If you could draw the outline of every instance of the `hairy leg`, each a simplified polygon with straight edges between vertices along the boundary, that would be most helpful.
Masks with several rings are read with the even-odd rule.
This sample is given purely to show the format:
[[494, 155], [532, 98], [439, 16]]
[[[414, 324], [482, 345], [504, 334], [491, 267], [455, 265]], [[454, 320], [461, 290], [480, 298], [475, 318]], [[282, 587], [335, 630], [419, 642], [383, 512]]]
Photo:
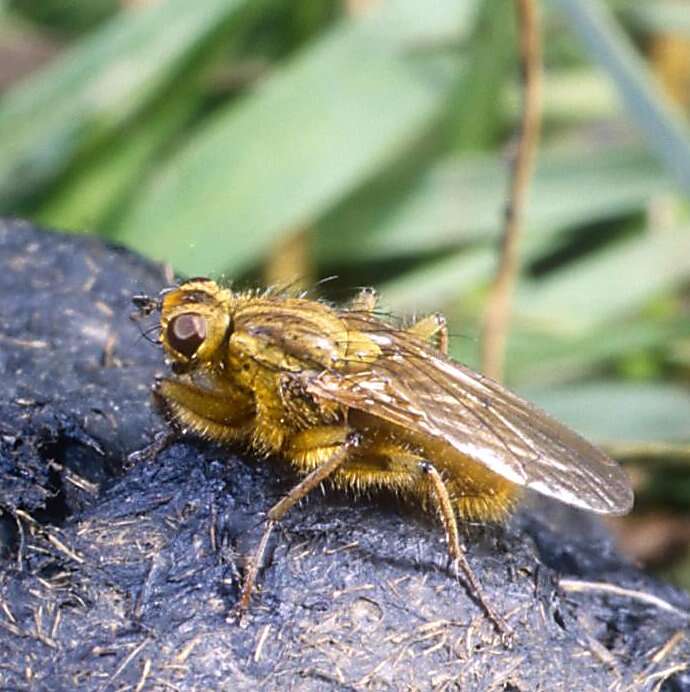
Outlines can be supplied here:
[[509, 642], [513, 633], [503, 617], [493, 608], [485, 596], [478, 580], [471, 568], [460, 545], [458, 527], [455, 513], [447, 487], [440, 473], [431, 463], [424, 461], [419, 463], [419, 468], [426, 479], [430, 493], [434, 499], [446, 533], [448, 550], [454, 570], [457, 577], [458, 568], [462, 570], [469, 593], [478, 601], [503, 638], [504, 642]]
[[428, 503], [438, 511], [445, 531], [449, 556], [456, 578], [460, 569], [468, 592], [480, 605], [503, 638], [504, 642], [509, 642], [512, 632], [502, 616], [494, 609], [484, 595], [479, 581], [470, 566], [460, 544], [456, 510], [458, 498], [451, 495], [448, 485], [439, 471], [433, 464], [410, 449], [385, 437], [378, 439], [366, 439], [354, 454], [334, 471], [333, 480], [337, 485], [354, 488], [385, 487], [399, 491], [406, 495], [420, 498], [424, 507]]
[[[408, 332], [416, 335], [434, 344], [446, 356], [448, 352], [448, 330], [445, 317], [439, 313], [434, 313], [417, 321], [407, 329]], [[348, 308], [354, 311], [373, 312], [376, 308], [378, 297], [374, 288], [363, 288], [351, 301]]]
[[231, 388], [207, 389], [191, 383], [174, 379], [163, 379], [155, 383], [153, 391], [157, 404], [167, 412], [172, 419], [180, 428], [189, 430], [203, 437], [219, 441], [232, 441], [244, 437], [254, 418], [254, 408], [249, 398], [242, 392]]
[[262, 565], [265, 552], [272, 532], [276, 525], [290, 509], [310, 492], [335, 472], [347, 459], [350, 454], [360, 443], [359, 433], [349, 432], [346, 437], [344, 442], [333, 451], [327, 461], [318, 466], [299, 483], [284, 497], [268, 511], [265, 528], [256, 551], [246, 571], [242, 590], [238, 605], [240, 614], [248, 608], [257, 575]]
[[208, 390], [189, 383], [173, 379], [161, 379], [155, 383], [152, 389], [154, 404], [168, 419], [171, 427], [166, 431], [158, 433], [149, 445], [128, 455], [127, 462], [132, 465], [145, 461], [152, 461], [188, 428], [199, 435], [221, 441], [232, 441], [244, 437], [253, 419], [254, 412], [246, 397], [232, 390], [219, 395], [214, 391]]
[[381, 440], [361, 440], [359, 433], [348, 431], [346, 427], [333, 425], [314, 429], [297, 434], [286, 449], [287, 456], [299, 468], [312, 471], [268, 512], [265, 528], [256, 551], [248, 566], [238, 606], [239, 613], [247, 610], [258, 573], [261, 568], [270, 537], [275, 526], [290, 509], [311, 491], [328, 478], [341, 487], [388, 487], [430, 499], [440, 515], [446, 534], [449, 554], [456, 578], [461, 569], [468, 592], [477, 601], [501, 635], [504, 642], [509, 643], [512, 631], [501, 615], [491, 606], [470, 566], [460, 545], [456, 514], [447, 485], [436, 467], [410, 450], [385, 438]]

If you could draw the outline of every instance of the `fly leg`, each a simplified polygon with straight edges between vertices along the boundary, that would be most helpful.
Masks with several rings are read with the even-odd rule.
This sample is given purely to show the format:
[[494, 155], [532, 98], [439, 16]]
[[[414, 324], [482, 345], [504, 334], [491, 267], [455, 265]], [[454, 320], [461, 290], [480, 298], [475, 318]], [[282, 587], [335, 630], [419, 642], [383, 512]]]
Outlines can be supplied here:
[[[434, 344], [444, 355], [448, 355], [448, 329], [445, 317], [439, 313], [433, 313], [409, 326], [406, 331]], [[350, 302], [348, 309], [352, 311], [373, 312], [376, 307], [378, 298], [374, 288], [363, 288]]]
[[350, 454], [360, 443], [360, 434], [351, 431], [340, 446], [336, 448], [329, 458], [310, 473], [285, 496], [268, 511], [265, 528], [256, 551], [250, 562], [245, 575], [241, 594], [237, 609], [241, 613], [247, 610], [258, 573], [261, 568], [270, 537], [276, 525], [289, 510], [310, 492], [335, 472], [348, 458]]
[[145, 461], [154, 461], [159, 454], [185, 434], [188, 429], [203, 437], [221, 441], [231, 442], [245, 437], [253, 419], [254, 411], [252, 404], [242, 393], [231, 390], [219, 395], [214, 391], [205, 389], [190, 383], [169, 378], [163, 378], [156, 381], [152, 389], [153, 407], [166, 418], [170, 426], [168, 430], [158, 433], [149, 445], [128, 455], [127, 464], [132, 465]]
[[425, 477], [443, 523], [447, 538], [448, 550], [456, 578], [460, 569], [463, 574], [465, 583], [471, 596], [477, 600], [496, 628], [505, 644], [509, 644], [513, 635], [513, 631], [502, 616], [493, 608], [484, 594], [478, 579], [472, 570], [460, 545], [458, 527], [456, 518], [448, 491], [441, 475], [433, 465], [426, 461], [419, 462], [419, 468]]
[[444, 355], [448, 355], [448, 329], [445, 317], [439, 313], [433, 313], [415, 323], [406, 329], [406, 331], [434, 344]]
[[[406, 331], [434, 344], [444, 355], [448, 355], [448, 330], [445, 317], [439, 313], [433, 313], [409, 326]], [[363, 288], [350, 302], [348, 309], [352, 311], [372, 312], [376, 309], [378, 297], [374, 288]]]
[[142, 449], [138, 449], [127, 455], [126, 462], [126, 467], [129, 468], [143, 462], [154, 462], [160, 453], [161, 453], [181, 437], [181, 431], [176, 421], [171, 415], [168, 409], [165, 398], [159, 392], [160, 381], [156, 381], [151, 390], [153, 405], [153, 409], [163, 416], [168, 419], [169, 426], [166, 430], [156, 433], [152, 441]]
[[201, 387], [185, 381], [171, 378], [164, 378], [157, 381], [152, 390], [156, 407], [165, 412], [170, 422], [181, 431], [189, 430], [204, 438], [224, 442], [231, 442], [245, 437], [252, 424], [255, 412], [252, 400], [241, 391], [227, 388], [219, 388], [221, 395], [214, 389]]

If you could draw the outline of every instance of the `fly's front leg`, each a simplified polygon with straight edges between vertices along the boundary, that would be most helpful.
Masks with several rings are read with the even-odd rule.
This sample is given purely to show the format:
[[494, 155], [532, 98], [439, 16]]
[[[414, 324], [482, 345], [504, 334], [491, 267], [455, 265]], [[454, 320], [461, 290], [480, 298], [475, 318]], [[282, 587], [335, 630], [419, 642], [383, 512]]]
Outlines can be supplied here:
[[360, 443], [360, 434], [353, 432], [348, 432], [343, 443], [334, 450], [326, 461], [318, 466], [299, 483], [284, 497], [268, 511], [265, 528], [257, 549], [247, 568], [238, 607], [240, 614], [248, 608], [257, 575], [261, 567], [271, 534], [275, 526], [290, 509], [310, 492], [335, 472], [348, 458], [351, 453]]
[[157, 380], [152, 389], [154, 406], [167, 417], [171, 428], [156, 435], [152, 443], [145, 448], [131, 453], [127, 459], [129, 465], [144, 461], [152, 461], [187, 429], [209, 439], [220, 441], [232, 441], [242, 437], [253, 419], [254, 411], [249, 399], [238, 390], [214, 390], [202, 388], [187, 382], [168, 378]]
[[434, 313], [409, 326], [406, 331], [434, 344], [444, 355], [448, 355], [448, 329], [445, 317], [439, 313]]
[[173, 443], [180, 436], [177, 431], [168, 428], [167, 430], [158, 432], [154, 437], [153, 441], [142, 449], [138, 449], [128, 454], [126, 459], [125, 468], [129, 469], [143, 462], [152, 462], [156, 460], [157, 456]]
[[242, 438], [253, 421], [255, 412], [253, 403], [249, 396], [240, 390], [219, 383], [215, 388], [205, 388], [185, 381], [174, 379], [161, 379], [154, 385], [153, 394], [157, 404], [168, 413], [173, 422], [184, 430], [188, 429], [201, 437], [221, 442], [228, 442]]
[[440, 473], [431, 463], [424, 461], [419, 463], [419, 467], [425, 478], [442, 520], [446, 533], [449, 554], [457, 577], [458, 569], [462, 570], [470, 595], [478, 601], [498, 631], [504, 643], [509, 644], [514, 633], [504, 619], [491, 605], [484, 594], [477, 577], [472, 570], [460, 545], [458, 528], [456, 517], [447, 488]]

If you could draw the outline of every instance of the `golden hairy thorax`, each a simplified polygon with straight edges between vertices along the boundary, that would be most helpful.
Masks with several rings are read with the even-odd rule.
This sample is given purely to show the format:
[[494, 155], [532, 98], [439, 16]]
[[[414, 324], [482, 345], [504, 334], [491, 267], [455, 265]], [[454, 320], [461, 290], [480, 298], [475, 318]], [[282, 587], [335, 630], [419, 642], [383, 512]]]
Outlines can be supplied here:
[[443, 479], [455, 511], [463, 517], [484, 520], [501, 518], [511, 507], [521, 487], [529, 487], [563, 501], [601, 513], [622, 513], [631, 505], [631, 493], [621, 470], [588, 442], [500, 386], [447, 358], [445, 324], [436, 314], [404, 329], [391, 325], [375, 316], [375, 294], [363, 291], [347, 308], [337, 309], [317, 301], [268, 292], [235, 293], [207, 279], [195, 279], [164, 293], [161, 303], [161, 339], [176, 376], [158, 382], [157, 393], [173, 417], [185, 428], [214, 441], [247, 441], [256, 451], [286, 458], [299, 472], [308, 473], [328, 460], [352, 432], [359, 433], [361, 441], [329, 478], [337, 485], [361, 490], [381, 486], [419, 498], [425, 505], [430, 487], [420, 464], [430, 461]]

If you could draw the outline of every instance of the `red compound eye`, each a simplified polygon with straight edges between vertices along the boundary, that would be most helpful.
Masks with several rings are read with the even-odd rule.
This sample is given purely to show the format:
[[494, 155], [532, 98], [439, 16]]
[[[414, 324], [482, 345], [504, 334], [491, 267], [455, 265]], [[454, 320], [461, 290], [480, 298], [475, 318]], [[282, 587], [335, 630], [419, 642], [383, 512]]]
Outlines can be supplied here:
[[206, 320], [198, 314], [192, 313], [187, 313], [176, 316], [169, 324], [167, 330], [167, 336], [170, 346], [176, 351], [187, 358], [191, 359], [204, 341], [207, 334], [207, 327]]

